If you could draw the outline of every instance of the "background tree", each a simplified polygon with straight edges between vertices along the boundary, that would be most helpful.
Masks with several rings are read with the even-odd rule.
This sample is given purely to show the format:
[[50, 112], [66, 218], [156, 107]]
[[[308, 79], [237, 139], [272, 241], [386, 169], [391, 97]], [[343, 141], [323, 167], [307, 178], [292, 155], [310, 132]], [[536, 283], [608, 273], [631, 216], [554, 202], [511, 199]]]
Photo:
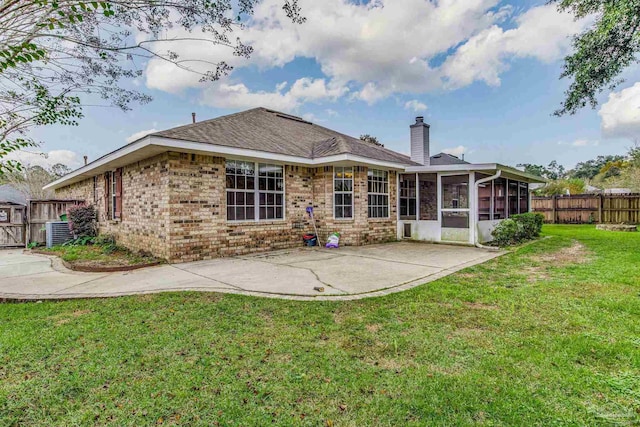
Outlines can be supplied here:
[[[143, 74], [142, 64], [153, 58], [170, 63], [179, 68], [198, 74], [203, 82], [216, 80], [230, 72], [232, 67], [223, 61], [213, 62], [194, 57], [181, 57], [168, 46], [201, 42], [226, 46], [237, 56], [249, 57], [254, 49], [232, 35], [252, 13], [259, 0], [228, 1], [196, 0], [167, 1], [163, 0], [144, 0], [88, 2], [73, 0], [5, 0], [0, 3], [0, 174], [20, 168], [19, 162], [6, 160], [7, 154], [37, 144], [27, 136], [31, 127], [55, 124], [77, 125], [82, 116], [82, 107], [89, 100], [127, 110], [135, 103], [145, 103], [151, 100], [149, 95], [125, 86], [124, 81], [139, 77]], [[304, 21], [296, 0], [283, 0], [283, 9], [293, 22], [300, 23]], [[187, 32], [188, 36], [177, 38], [170, 35], [173, 27]]]
[[523, 167], [525, 172], [548, 179], [553, 180], [562, 179], [565, 175], [565, 168], [556, 161], [554, 160], [546, 167], [542, 165], [528, 164], [518, 164], [517, 167]]
[[71, 170], [68, 166], [61, 164], [57, 164], [47, 168], [36, 165], [26, 165], [17, 170], [8, 171], [2, 177], [1, 182], [9, 184], [17, 190], [24, 194], [28, 199], [43, 199], [52, 198], [54, 194], [51, 190], [42, 190], [45, 185], [59, 178]]
[[595, 18], [594, 24], [573, 39], [573, 53], [566, 57], [561, 78], [570, 78], [572, 81], [561, 106], [554, 114], [558, 116], [575, 113], [588, 104], [594, 108], [597, 104], [596, 95], [607, 89], [614, 89], [622, 80], [618, 77], [625, 68], [638, 61], [637, 55], [640, 50], [640, 1], [634, 0], [551, 0], [557, 3], [560, 11], [570, 11], [579, 19], [591, 16]]
[[367, 134], [363, 134], [365, 135], [360, 135], [359, 139], [366, 142], [374, 144], [378, 146], [384, 147], [384, 145], [378, 141], [377, 137]]
[[599, 156], [595, 159], [578, 163], [574, 169], [568, 172], [569, 177], [573, 178], [589, 180], [595, 178], [608, 163], [613, 163], [624, 160], [624, 156], [618, 155], [607, 155], [605, 156]]

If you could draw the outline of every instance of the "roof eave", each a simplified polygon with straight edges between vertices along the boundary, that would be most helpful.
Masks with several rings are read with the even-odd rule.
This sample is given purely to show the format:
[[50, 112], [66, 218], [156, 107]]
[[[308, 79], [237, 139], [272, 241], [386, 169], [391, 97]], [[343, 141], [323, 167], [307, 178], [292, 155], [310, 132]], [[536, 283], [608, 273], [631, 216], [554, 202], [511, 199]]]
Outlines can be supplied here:
[[[48, 184], [42, 188], [54, 190], [89, 178], [105, 171], [120, 167], [160, 153], [174, 150], [209, 155], [218, 155], [249, 159], [264, 160], [315, 167], [338, 163], [356, 163], [398, 170], [404, 170], [407, 164], [399, 162], [380, 160], [347, 153], [315, 158], [311, 158], [287, 155], [262, 151], [238, 148], [170, 138], [156, 135], [149, 135], [141, 139], [112, 152], [82, 167], [59, 179]], [[147, 156], [142, 153], [149, 153]]]

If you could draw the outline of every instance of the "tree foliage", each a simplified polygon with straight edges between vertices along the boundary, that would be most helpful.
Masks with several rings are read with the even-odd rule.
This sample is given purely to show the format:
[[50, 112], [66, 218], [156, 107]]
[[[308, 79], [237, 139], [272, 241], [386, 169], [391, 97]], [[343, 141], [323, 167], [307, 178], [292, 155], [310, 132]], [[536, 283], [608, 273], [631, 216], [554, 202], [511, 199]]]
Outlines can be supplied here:
[[561, 78], [568, 78], [572, 80], [562, 105], [554, 114], [558, 116], [575, 113], [588, 104], [595, 108], [598, 94], [607, 89], [612, 89], [621, 83], [620, 75], [623, 70], [638, 60], [637, 55], [640, 50], [640, 0], [551, 0], [557, 3], [560, 10], [572, 12], [578, 20], [590, 16], [595, 17], [595, 22], [586, 30], [573, 39], [573, 53], [566, 57]]
[[547, 166], [531, 164], [518, 164], [517, 167], [523, 167], [525, 172], [538, 176], [551, 180], [555, 180], [560, 179], [564, 177], [566, 172], [564, 167], [556, 161], [554, 160]]
[[9, 184], [16, 189], [24, 194], [28, 199], [45, 199], [53, 197], [53, 192], [50, 190], [43, 190], [44, 186], [66, 174], [71, 171], [69, 167], [63, 164], [56, 164], [48, 168], [36, 165], [26, 165], [20, 168], [9, 171], [0, 177], [0, 183], [5, 183]]
[[381, 143], [379, 141], [377, 137], [367, 134], [362, 134], [364, 135], [360, 135], [359, 139], [366, 142], [379, 146], [383, 147], [384, 145]]
[[617, 162], [624, 161], [625, 157], [620, 155], [609, 155], [603, 156], [601, 155], [594, 159], [578, 163], [575, 168], [568, 172], [569, 177], [578, 179], [589, 180], [595, 178], [609, 162], [613, 165]]
[[[195, 0], [168, 1], [162, 0], [101, 1], [55, 0], [6, 0], [0, 3], [0, 174], [20, 168], [19, 162], [2, 161], [9, 153], [37, 144], [27, 134], [32, 127], [56, 124], [76, 126], [83, 115], [82, 108], [90, 101], [127, 110], [134, 104], [150, 102], [151, 96], [123, 83], [142, 76], [144, 64], [152, 58], [171, 64], [178, 68], [198, 74], [203, 82], [216, 80], [230, 72], [233, 68], [223, 61], [212, 62], [196, 57], [183, 57], [168, 47], [200, 42], [226, 46], [237, 56], [249, 57], [253, 51], [252, 47], [243, 43], [239, 37], [233, 38], [234, 31], [238, 30], [260, 0], [229, 1]], [[285, 13], [294, 22], [301, 24], [304, 20], [296, 0], [282, 0]], [[171, 29], [178, 29], [189, 36], [177, 38], [171, 35]]]

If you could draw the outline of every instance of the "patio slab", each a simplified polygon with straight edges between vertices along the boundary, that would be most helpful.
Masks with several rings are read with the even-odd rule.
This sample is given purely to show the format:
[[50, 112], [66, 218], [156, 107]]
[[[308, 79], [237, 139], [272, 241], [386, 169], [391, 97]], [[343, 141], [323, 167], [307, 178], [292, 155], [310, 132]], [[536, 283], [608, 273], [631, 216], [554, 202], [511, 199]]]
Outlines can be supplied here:
[[[314, 248], [299, 248], [238, 257], [152, 267], [126, 272], [104, 273], [77, 273], [64, 268], [57, 258], [31, 254], [20, 250], [0, 250], [0, 299], [29, 300], [104, 297], [187, 290], [232, 293], [290, 299], [309, 300], [348, 300], [383, 295], [408, 289], [440, 278], [459, 270], [499, 256], [505, 252], [466, 247], [399, 242], [387, 244], [334, 249]], [[316, 288], [325, 288], [322, 293]]]

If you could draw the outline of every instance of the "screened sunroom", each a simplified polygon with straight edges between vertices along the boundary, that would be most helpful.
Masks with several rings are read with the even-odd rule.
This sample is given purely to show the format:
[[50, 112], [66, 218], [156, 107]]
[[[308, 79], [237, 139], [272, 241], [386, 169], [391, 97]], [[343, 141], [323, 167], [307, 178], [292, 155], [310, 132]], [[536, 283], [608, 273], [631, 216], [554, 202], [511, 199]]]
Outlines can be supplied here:
[[530, 194], [529, 187], [531, 183], [544, 182], [541, 178], [530, 175], [516, 169], [497, 164], [464, 164], [435, 165], [408, 167], [406, 172], [398, 175], [398, 238], [427, 241], [472, 244], [484, 243], [491, 240], [491, 232], [498, 222], [512, 215], [530, 211]]

